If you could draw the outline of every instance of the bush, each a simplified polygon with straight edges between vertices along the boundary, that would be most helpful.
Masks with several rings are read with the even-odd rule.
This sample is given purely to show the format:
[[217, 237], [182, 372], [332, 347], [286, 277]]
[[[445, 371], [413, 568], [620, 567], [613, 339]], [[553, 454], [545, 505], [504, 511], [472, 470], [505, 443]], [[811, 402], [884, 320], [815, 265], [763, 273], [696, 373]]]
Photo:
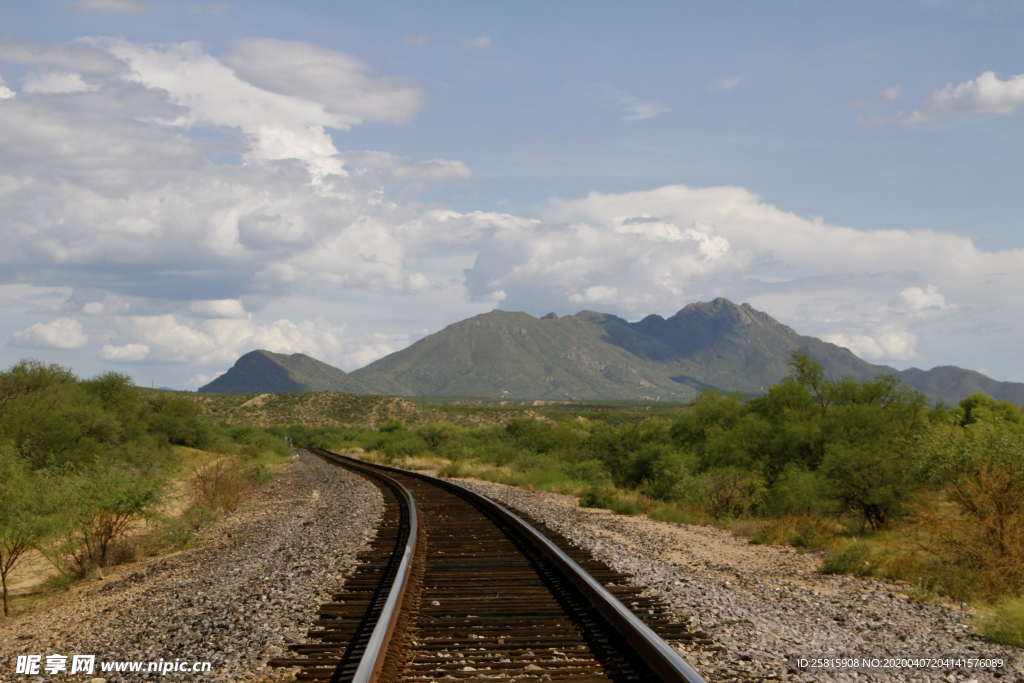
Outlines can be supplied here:
[[989, 609], [982, 611], [975, 621], [975, 627], [982, 636], [989, 640], [1019, 647], [1024, 647], [1024, 596], [1006, 600]]
[[979, 422], [939, 437], [940, 474], [945, 486], [943, 490], [948, 502], [944, 507], [938, 505], [920, 506], [914, 517], [915, 531], [923, 538], [925, 546], [946, 566], [961, 568], [959, 574], [970, 579], [970, 586], [960, 586], [964, 581], [957, 580], [957, 590], [990, 599], [1020, 593], [1024, 588], [1024, 431], [1006, 426], [999, 427]]
[[114, 543], [124, 535], [134, 521], [150, 515], [163, 496], [163, 479], [153, 472], [143, 473], [115, 463], [95, 466], [65, 479], [61, 485], [66, 504], [61, 516], [63, 532], [58, 542], [50, 548], [50, 558], [61, 571], [76, 576], [84, 576], [94, 568], [108, 566], [113, 560], [111, 553]]
[[428, 424], [415, 431], [424, 441], [429, 449], [436, 451], [446, 442], [454, 438], [465, 430], [450, 422], [443, 421], [439, 421]]
[[820, 473], [792, 463], [784, 469], [767, 494], [766, 503], [766, 510], [775, 516], [795, 516], [822, 517], [838, 512], [839, 504], [835, 494], [835, 487], [831, 480]]
[[402, 430], [390, 433], [381, 446], [384, 456], [385, 462], [399, 462], [404, 459], [424, 454], [427, 450], [427, 445], [423, 438], [412, 432]]
[[641, 509], [635, 499], [621, 493], [610, 487], [594, 487], [587, 490], [580, 498], [580, 505], [584, 507], [608, 509], [618, 514], [629, 515], [636, 515], [641, 513]]
[[192, 502], [197, 506], [220, 512], [231, 512], [237, 508], [253, 485], [245, 470], [237, 461], [227, 458], [221, 458], [205, 466], [197, 468], [190, 479]]
[[751, 539], [751, 543], [768, 544], [784, 544], [803, 549], [825, 549], [837, 533], [839, 525], [812, 517], [800, 516], [789, 516], [774, 519], [764, 523], [753, 535]]
[[728, 466], [710, 470], [702, 474], [698, 479], [704, 508], [715, 519], [742, 517], [752, 513], [762, 504], [766, 491], [765, 479], [760, 472], [742, 469], [734, 466]]
[[874, 575], [877, 569], [877, 565], [867, 544], [861, 541], [853, 541], [841, 549], [828, 554], [825, 559], [821, 568], [821, 573], [832, 574], [849, 574], [857, 576], [869, 576]]
[[690, 501], [699, 496], [698, 483], [693, 473], [696, 468], [696, 456], [692, 453], [669, 449], [662, 449], [649, 465], [647, 476], [643, 481], [642, 489], [644, 493], [658, 500], [677, 502]]
[[672, 523], [681, 524], [690, 524], [695, 523], [694, 518], [685, 511], [674, 505], [668, 504], [662, 504], [654, 507], [647, 513], [648, 517], [655, 520]]
[[877, 530], [906, 511], [906, 504], [923, 483], [924, 475], [915, 453], [908, 449], [882, 443], [847, 444], [839, 443], [829, 445], [820, 470], [833, 482], [837, 497], [848, 509], [859, 514], [866, 524]]

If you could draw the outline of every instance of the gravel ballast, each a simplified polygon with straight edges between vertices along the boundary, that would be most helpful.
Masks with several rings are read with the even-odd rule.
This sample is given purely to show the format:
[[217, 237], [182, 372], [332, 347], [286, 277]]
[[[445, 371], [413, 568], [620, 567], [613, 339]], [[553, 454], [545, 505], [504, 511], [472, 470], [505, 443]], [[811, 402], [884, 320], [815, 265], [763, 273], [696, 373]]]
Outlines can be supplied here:
[[[287, 643], [300, 642], [316, 617], [317, 608], [339, 586], [355, 564], [356, 557], [374, 535], [383, 509], [379, 491], [365, 479], [304, 452], [270, 486], [262, 490], [236, 512], [208, 529], [199, 548], [138, 563], [103, 580], [92, 580], [71, 589], [60, 603], [0, 622], [0, 681], [27, 681], [40, 679], [14, 673], [17, 654], [54, 654], [95, 654], [97, 661], [210, 661], [212, 674], [121, 675], [94, 673], [108, 680], [277, 680], [290, 677], [290, 672], [265, 668], [267, 659], [284, 654]], [[79, 674], [65, 680], [90, 680]], [[51, 681], [64, 676], [43, 676]]]
[[[680, 645], [681, 654], [710, 681], [746, 680], [857, 681], [1024, 681], [1024, 649], [984, 642], [968, 626], [970, 611], [946, 605], [913, 601], [900, 592], [907, 587], [869, 579], [818, 574], [820, 555], [800, 552], [788, 547], [752, 545], [721, 529], [667, 523], [579, 507], [575, 498], [556, 494], [531, 492], [499, 484], [467, 480], [453, 480], [546, 524], [617, 571], [631, 575], [635, 583], [663, 601], [682, 622], [710, 635], [716, 646], [688, 650]], [[988, 672], [919, 667], [903, 659], [944, 658], [949, 656], [999, 658], [1010, 663], [1005, 668]], [[794, 666], [789, 656], [877, 658], [887, 669], [811, 669]]]

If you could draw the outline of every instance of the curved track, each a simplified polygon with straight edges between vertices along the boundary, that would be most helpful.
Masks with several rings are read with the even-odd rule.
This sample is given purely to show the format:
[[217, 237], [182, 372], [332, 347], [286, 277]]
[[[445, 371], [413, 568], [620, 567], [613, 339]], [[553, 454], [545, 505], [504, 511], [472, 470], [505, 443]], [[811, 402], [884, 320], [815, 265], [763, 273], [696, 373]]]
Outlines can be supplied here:
[[[359, 568], [333, 600], [321, 607], [317, 628], [308, 634], [319, 642], [291, 647], [297, 656], [273, 660], [273, 666], [301, 666], [300, 680], [363, 681], [431, 681], [443, 678], [469, 680], [704, 681], [661, 637], [686, 641], [694, 636], [664, 617], [657, 605], [642, 597], [617, 574], [578, 550], [565, 550], [507, 508], [455, 484], [422, 474], [367, 463], [319, 449], [319, 456], [367, 476], [385, 491], [385, 516], [372, 549], [362, 555]], [[635, 616], [641, 610], [651, 626]]]

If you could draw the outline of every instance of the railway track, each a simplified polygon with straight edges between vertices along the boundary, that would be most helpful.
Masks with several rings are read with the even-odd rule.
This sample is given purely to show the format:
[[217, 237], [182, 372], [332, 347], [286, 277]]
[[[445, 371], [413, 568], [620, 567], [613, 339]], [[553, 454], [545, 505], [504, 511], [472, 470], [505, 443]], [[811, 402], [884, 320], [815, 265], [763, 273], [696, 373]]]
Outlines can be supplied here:
[[385, 493], [385, 512], [373, 547], [361, 555], [359, 568], [330, 602], [323, 604], [308, 643], [290, 646], [294, 655], [271, 660], [273, 666], [301, 667], [297, 680], [347, 681], [526, 680], [618, 681], [704, 681], [664, 639], [681, 641], [699, 638], [671, 620], [659, 605], [642, 596], [622, 576], [570, 546], [547, 529], [545, 534], [503, 506], [452, 483], [418, 473], [366, 463], [324, 450], [315, 450], [320, 457], [370, 478]]

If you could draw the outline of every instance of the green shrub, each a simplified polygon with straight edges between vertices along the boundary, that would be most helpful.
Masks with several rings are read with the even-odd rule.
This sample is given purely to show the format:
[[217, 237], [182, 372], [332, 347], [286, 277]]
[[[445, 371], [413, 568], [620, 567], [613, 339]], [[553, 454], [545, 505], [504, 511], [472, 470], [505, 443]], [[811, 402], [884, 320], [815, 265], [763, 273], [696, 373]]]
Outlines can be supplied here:
[[198, 538], [188, 522], [184, 518], [163, 518], [159, 524], [158, 531], [162, 545], [172, 550], [182, 550], [194, 547], [198, 543]]
[[857, 576], [873, 576], [877, 569], [877, 564], [872, 557], [869, 546], [861, 541], [853, 541], [840, 550], [834, 551], [827, 555], [821, 568], [822, 572], [828, 574], [849, 574]]
[[635, 499], [621, 493], [610, 487], [591, 487], [580, 498], [581, 507], [602, 508], [608, 509], [618, 514], [629, 515], [636, 515], [643, 512]]
[[450, 422], [444, 421], [437, 421], [419, 428], [415, 431], [424, 441], [429, 449], [436, 451], [444, 444], [457, 436], [464, 431], [464, 429]]
[[751, 514], [762, 504], [766, 491], [765, 477], [757, 470], [747, 470], [733, 466], [726, 466], [710, 470], [700, 475], [698, 479], [704, 507], [709, 514], [716, 519], [745, 516]]
[[822, 517], [836, 513], [840, 507], [835, 494], [835, 486], [829, 478], [820, 473], [792, 463], [784, 469], [768, 492], [766, 499], [766, 508], [769, 513], [778, 516], [809, 516]]
[[646, 495], [659, 500], [677, 502], [692, 501], [698, 494], [698, 483], [694, 475], [696, 468], [696, 457], [693, 453], [671, 449], [661, 449], [649, 466], [648, 473], [642, 484], [642, 489]]
[[163, 479], [154, 474], [136, 471], [119, 464], [102, 464], [64, 478], [58, 485], [65, 500], [65, 505], [58, 515], [62, 532], [57, 541], [48, 550], [48, 556], [61, 571], [83, 577], [95, 568], [111, 565], [111, 550], [116, 541], [121, 539], [135, 520], [150, 516], [163, 497]]
[[975, 621], [975, 627], [982, 636], [989, 640], [1019, 647], [1024, 647], [1024, 596], [1005, 600], [988, 609], [982, 611]]
[[694, 518], [685, 511], [677, 506], [669, 504], [663, 504], [653, 507], [647, 514], [649, 518], [656, 520], [666, 522], [681, 524], [690, 524], [694, 523]]

